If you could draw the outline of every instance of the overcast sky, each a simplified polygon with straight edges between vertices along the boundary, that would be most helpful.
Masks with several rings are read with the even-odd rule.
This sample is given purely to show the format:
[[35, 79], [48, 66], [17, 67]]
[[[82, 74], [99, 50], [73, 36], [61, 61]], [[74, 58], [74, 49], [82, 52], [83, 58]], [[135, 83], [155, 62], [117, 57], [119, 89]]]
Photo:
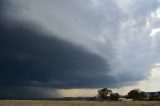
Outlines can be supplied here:
[[160, 13], [160, 0], [76, 0], [1, 0], [0, 3], [0, 97], [19, 98], [55, 97], [70, 96], [93, 96], [97, 94], [97, 89], [105, 87], [112, 89], [116, 92], [124, 94], [128, 92], [129, 89], [138, 88], [148, 91], [158, 91], [160, 84]]

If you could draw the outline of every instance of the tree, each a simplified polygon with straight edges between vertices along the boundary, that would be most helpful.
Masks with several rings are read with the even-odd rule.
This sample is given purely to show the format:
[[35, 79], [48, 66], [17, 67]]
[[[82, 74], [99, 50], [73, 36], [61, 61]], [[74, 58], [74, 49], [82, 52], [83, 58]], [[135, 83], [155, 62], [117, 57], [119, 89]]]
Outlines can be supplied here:
[[142, 91], [138, 89], [134, 89], [129, 92], [128, 93], [128, 97], [133, 99], [134, 100], [143, 100], [145, 97], [145, 93]]
[[158, 93], [158, 100], [160, 100], [160, 90]]
[[119, 94], [117, 93], [114, 93], [110, 94], [110, 99], [114, 101], [118, 100], [119, 96]]
[[160, 92], [159, 90], [158, 95], [160, 98]]
[[109, 99], [109, 95], [112, 94], [112, 91], [106, 88], [105, 88], [98, 90], [98, 95], [102, 100], [106, 100]]
[[158, 96], [155, 92], [152, 92], [149, 94], [150, 100], [158, 100]]

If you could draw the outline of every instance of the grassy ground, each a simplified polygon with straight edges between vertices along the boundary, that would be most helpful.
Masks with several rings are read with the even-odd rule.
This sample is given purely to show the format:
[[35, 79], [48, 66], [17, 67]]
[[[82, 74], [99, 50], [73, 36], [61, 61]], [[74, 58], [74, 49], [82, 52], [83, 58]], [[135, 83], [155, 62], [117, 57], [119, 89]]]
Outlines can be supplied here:
[[160, 106], [160, 102], [156, 102], [156, 101], [154, 102], [146, 101], [126, 102], [99, 102], [83, 101], [46, 101], [38, 100], [40, 101], [32, 100], [0, 100], [0, 106]]

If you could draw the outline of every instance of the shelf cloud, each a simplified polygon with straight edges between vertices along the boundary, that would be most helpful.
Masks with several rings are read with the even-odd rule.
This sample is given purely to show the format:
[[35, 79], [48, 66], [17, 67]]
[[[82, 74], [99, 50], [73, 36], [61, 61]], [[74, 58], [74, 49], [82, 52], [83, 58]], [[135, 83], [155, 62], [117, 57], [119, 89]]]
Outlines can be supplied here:
[[[81, 89], [88, 88], [92, 89], [106, 87], [112, 88], [117, 87], [117, 88], [129, 85], [133, 85], [142, 80], [147, 79], [152, 68], [155, 63], [159, 63], [159, 39], [158, 32], [154, 33], [154, 36], [150, 36], [153, 32], [153, 31], [159, 27], [157, 24], [159, 19], [159, 0], [154, 0], [146, 2], [145, 0], [76, 0], [33, 0], [0, 0], [0, 52], [0, 93], [1, 97], [14, 97], [15, 93], [10, 93], [12, 96], [7, 93], [12, 88], [11, 92], [18, 92], [16, 89], [18, 89], [34, 95], [29, 96], [34, 98], [37, 93], [41, 94], [45, 97], [49, 97], [48, 92], [54, 89], [55, 95], [58, 96], [57, 89]], [[25, 92], [23, 96], [19, 91], [19, 97], [29, 97]], [[36, 93], [35, 88], [39, 89]]]

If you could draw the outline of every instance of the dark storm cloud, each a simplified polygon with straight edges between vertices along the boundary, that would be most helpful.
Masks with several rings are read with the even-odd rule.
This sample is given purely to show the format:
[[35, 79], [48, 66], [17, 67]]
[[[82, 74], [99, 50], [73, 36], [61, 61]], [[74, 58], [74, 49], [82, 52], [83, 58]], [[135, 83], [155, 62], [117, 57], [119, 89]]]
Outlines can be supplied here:
[[[1, 17], [0, 24], [0, 94], [0, 98], [29, 98], [46, 97], [50, 97], [46, 90], [49, 88], [83, 88], [102, 87], [104, 83], [109, 84], [113, 78], [109, 77], [107, 74], [110, 70], [105, 60], [98, 56], [94, 54], [88, 52], [83, 48], [53, 37], [46, 37], [45, 33], [38, 32], [38, 31], [31, 28], [31, 25], [20, 24], [15, 26], [5, 20], [4, 13], [2, 10], [1, 12], [0, 17]], [[5, 7], [1, 0], [0, 4], [3, 7]], [[54, 94], [58, 95], [55, 90]], [[5, 8], [0, 8], [3, 10]], [[44, 87], [48, 87], [47, 89]]]
[[1, 25], [0, 34], [1, 32], [0, 41], [0, 70], [1, 70], [0, 79], [1, 86], [16, 85], [33, 85], [38, 86], [42, 85], [55, 87], [67, 87], [65, 88], [72, 87], [98, 87], [96, 82], [100, 82], [108, 79], [108, 76], [103, 74], [109, 71], [109, 67], [103, 59], [98, 56], [85, 51], [83, 48], [76, 46], [56, 38], [45, 37], [41, 34], [26, 27], [20, 27], [9, 29]]
[[47, 37], [43, 36], [44, 34], [38, 32], [30, 29], [29, 26], [21, 26], [9, 28], [5, 26], [1, 22], [0, 29], [0, 87], [0, 94], [2, 98], [5, 97], [10, 98], [14, 97], [18, 98], [18, 97], [22, 98], [37, 97], [41, 95], [41, 97], [48, 97], [45, 90], [42, 93], [42, 90], [35, 92], [36, 90], [26, 88], [29, 87], [36, 87], [65, 88], [91, 88], [102, 87], [106, 82], [106, 85], [110, 85], [110, 81], [114, 79], [110, 77], [106, 74], [110, 71], [108, 65], [103, 59], [98, 56], [88, 52], [84, 49], [78, 46], [73, 45], [69, 43], [58, 39], [53, 37]]
[[111, 87], [120, 87], [136, 83], [138, 81], [147, 78], [151, 63], [152, 63], [152, 58], [148, 52], [150, 49], [150, 37], [145, 35], [148, 31], [144, 19], [147, 18], [147, 14], [150, 14], [152, 10], [156, 9], [155, 4], [158, 4], [155, 1], [149, 2], [142, 1], [142, 3], [133, 2], [125, 0], [126, 4], [121, 2], [105, 0], [98, 1], [94, 0], [80, 0], [75, 2], [74, 0], [64, 1], [66, 0], [61, 1], [25, 0], [1, 0], [0, 3], [0, 93], [1, 97], [30, 97], [37, 97], [34, 95], [49, 97], [45, 90], [51, 88], [56, 89], [63, 88], [88, 88]]

